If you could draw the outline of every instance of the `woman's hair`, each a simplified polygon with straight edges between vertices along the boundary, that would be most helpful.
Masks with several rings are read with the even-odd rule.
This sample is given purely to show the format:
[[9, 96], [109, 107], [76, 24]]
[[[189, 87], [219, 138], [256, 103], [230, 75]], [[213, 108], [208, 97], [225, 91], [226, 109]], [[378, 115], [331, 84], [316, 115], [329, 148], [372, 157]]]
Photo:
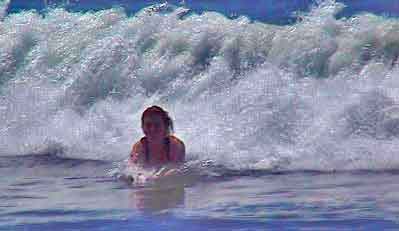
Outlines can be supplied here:
[[142, 126], [143, 127], [144, 122], [144, 118], [148, 116], [159, 115], [161, 118], [167, 131], [167, 133], [168, 135], [173, 132], [173, 122], [169, 115], [167, 111], [166, 111], [160, 107], [155, 105], [152, 106], [147, 108], [146, 108], [142, 114], [141, 120]]

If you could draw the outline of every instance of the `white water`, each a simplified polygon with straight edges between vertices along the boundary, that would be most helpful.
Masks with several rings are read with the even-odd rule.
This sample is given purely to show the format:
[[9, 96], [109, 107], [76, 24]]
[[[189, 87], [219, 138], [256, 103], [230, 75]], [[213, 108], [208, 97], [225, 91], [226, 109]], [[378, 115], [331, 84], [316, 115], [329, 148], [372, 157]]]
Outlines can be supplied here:
[[1, 0], [0, 3], [0, 20], [1, 20], [5, 17], [6, 13], [6, 10], [10, 2], [10, 0]]
[[245, 18], [230, 20], [217, 13], [207, 13], [180, 18], [186, 10], [179, 8], [170, 13], [147, 9], [132, 17], [127, 17], [120, 8], [92, 13], [70, 13], [60, 9], [51, 10], [44, 17], [34, 12], [18, 13], [4, 18], [0, 25], [0, 155], [21, 155], [49, 152], [62, 149], [62, 155], [72, 158], [118, 160], [126, 158], [132, 143], [141, 136], [139, 117], [144, 108], [153, 104], [164, 106], [175, 120], [176, 134], [185, 141], [189, 160], [213, 159], [218, 164], [237, 169], [261, 169], [280, 168], [290, 170], [336, 170], [367, 169], [372, 170], [399, 169], [398, 149], [399, 125], [398, 87], [399, 21], [369, 14], [360, 15], [347, 19], [335, 20], [334, 15], [343, 6], [328, 1], [312, 11], [296, 24], [288, 26], [278, 26], [251, 22]]

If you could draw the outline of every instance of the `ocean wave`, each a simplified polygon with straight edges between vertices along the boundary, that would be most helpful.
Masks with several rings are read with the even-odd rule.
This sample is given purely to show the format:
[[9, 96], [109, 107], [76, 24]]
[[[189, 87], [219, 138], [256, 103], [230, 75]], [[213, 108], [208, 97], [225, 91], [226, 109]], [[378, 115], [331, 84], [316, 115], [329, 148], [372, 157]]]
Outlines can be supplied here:
[[105, 166], [109, 167], [112, 166], [110, 162], [98, 160], [82, 159], [71, 158], [67, 157], [54, 153], [44, 153], [42, 154], [35, 154], [15, 156], [0, 156], [1, 161], [0, 166], [1, 169], [8, 168], [19, 168], [17, 169], [26, 168], [44, 168], [56, 168], [62, 171], [66, 169], [77, 168], [77, 169], [82, 168], [82, 166], [94, 168], [102, 168]]
[[399, 160], [396, 156], [399, 120], [397, 84], [399, 47], [399, 20], [366, 13], [347, 18], [336, 19], [335, 15], [342, 9], [342, 4], [326, 1], [302, 16], [300, 20], [291, 25], [280, 26], [252, 21], [245, 17], [231, 19], [214, 12], [181, 16], [188, 9], [178, 8], [166, 13], [146, 8], [133, 16], [128, 16], [120, 8], [94, 12], [69, 12], [63, 9], [51, 9], [43, 16], [31, 11], [9, 15], [0, 22], [0, 116], [3, 122], [0, 128], [0, 156], [10, 156], [61, 152], [65, 157], [118, 161], [126, 158], [133, 142], [141, 136], [139, 115], [145, 107], [154, 104], [165, 106], [175, 120], [177, 135], [186, 142], [189, 159], [210, 160], [229, 169], [242, 170], [265, 170], [278, 168], [288, 170], [317, 170], [398, 169]]

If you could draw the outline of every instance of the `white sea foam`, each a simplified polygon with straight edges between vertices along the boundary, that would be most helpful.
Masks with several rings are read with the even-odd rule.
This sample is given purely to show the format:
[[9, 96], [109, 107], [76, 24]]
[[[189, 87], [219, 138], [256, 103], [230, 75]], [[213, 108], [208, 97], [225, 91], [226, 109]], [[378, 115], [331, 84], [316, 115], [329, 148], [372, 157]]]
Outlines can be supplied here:
[[181, 18], [182, 7], [169, 13], [145, 10], [129, 18], [119, 8], [92, 13], [71, 13], [61, 9], [51, 10], [43, 17], [31, 11], [10, 15], [0, 22], [0, 80], [1, 87], [0, 114], [2, 124], [0, 128], [0, 155], [18, 155], [47, 152], [53, 146], [62, 147], [63, 155], [76, 158], [119, 160], [126, 158], [132, 143], [141, 136], [140, 116], [143, 109], [153, 104], [160, 104], [169, 110], [175, 121], [177, 135], [186, 142], [188, 160], [211, 159], [220, 164], [237, 169], [265, 169], [278, 168], [292, 170], [395, 169], [399, 168], [399, 159], [396, 155], [399, 123], [398, 89], [399, 23], [398, 19], [365, 14], [346, 19], [336, 20], [333, 15], [343, 7], [330, 1], [314, 9], [294, 25], [280, 26], [248, 21], [245, 17], [232, 20], [216, 13], [207, 12], [200, 15], [191, 15]]
[[7, 11], [8, 5], [9, 7], [10, 0], [1, 0], [0, 3], [0, 20], [2, 20], [5, 16]]

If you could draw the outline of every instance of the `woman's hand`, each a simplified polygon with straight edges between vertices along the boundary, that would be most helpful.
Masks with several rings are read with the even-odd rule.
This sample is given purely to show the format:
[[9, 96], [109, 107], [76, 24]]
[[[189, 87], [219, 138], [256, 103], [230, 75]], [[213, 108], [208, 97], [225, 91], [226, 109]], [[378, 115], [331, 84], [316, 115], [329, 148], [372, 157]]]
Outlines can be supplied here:
[[179, 170], [175, 168], [169, 169], [163, 168], [155, 173], [151, 176], [148, 178], [155, 181], [160, 181], [160, 180], [172, 177], [178, 176], [179, 174]]
[[179, 170], [177, 169], [170, 169], [166, 171], [163, 175], [164, 176], [175, 176], [179, 174]]

